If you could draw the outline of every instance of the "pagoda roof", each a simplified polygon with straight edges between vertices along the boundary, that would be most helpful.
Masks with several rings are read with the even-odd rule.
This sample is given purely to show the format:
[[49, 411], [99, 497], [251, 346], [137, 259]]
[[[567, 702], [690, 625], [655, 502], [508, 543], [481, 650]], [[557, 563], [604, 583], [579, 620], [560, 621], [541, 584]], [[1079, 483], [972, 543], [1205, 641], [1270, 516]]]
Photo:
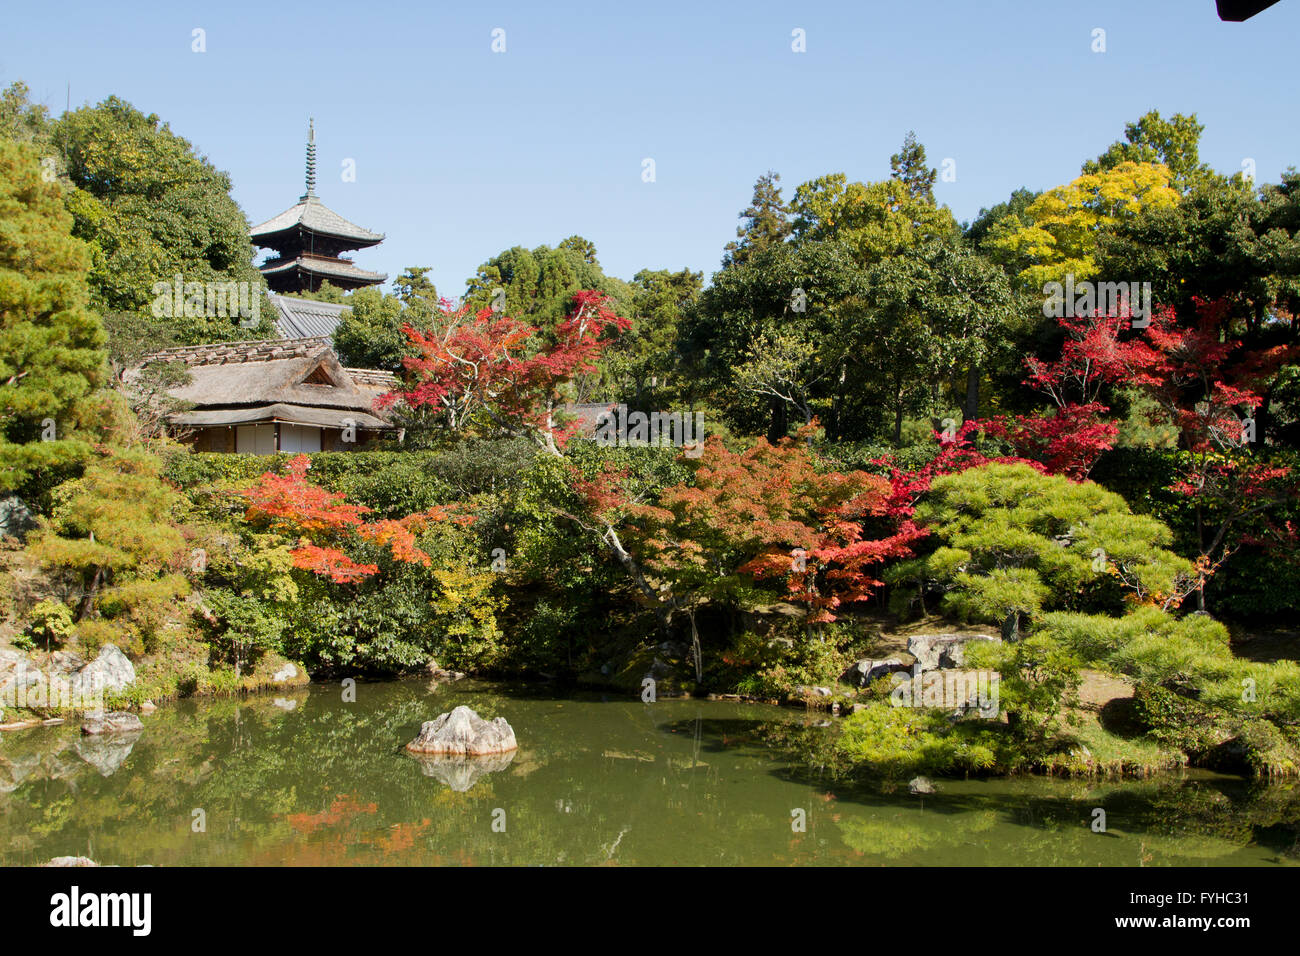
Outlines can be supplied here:
[[294, 272], [299, 270], [324, 279], [340, 279], [366, 284], [374, 284], [386, 281], [388, 275], [361, 269], [347, 260], [303, 255], [292, 259], [273, 259], [259, 267], [263, 275], [269, 277]]
[[250, 238], [259, 245], [270, 247], [271, 243], [258, 241], [299, 229], [319, 235], [342, 239], [365, 245], [375, 244], [385, 239], [384, 235], [371, 232], [349, 221], [323, 204], [318, 197], [309, 192], [296, 205], [250, 230]]

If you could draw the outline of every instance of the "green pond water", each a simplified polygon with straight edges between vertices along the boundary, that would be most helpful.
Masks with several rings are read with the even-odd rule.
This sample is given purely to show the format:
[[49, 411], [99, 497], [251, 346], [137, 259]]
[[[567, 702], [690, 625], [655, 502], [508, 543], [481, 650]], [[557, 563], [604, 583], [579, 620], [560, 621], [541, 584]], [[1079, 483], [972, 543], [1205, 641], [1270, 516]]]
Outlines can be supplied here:
[[[542, 685], [402, 682], [357, 684], [355, 702], [346, 702], [337, 683], [277, 696], [169, 704], [144, 718], [145, 730], [134, 738], [82, 738], [74, 725], [0, 734], [0, 865], [28, 865], [60, 855], [84, 855], [109, 865], [509, 864], [513, 865], [806, 864], [891, 865], [1285, 865], [1300, 862], [1300, 789], [1208, 775], [1173, 775], [1142, 782], [1104, 783], [1036, 778], [937, 781], [939, 793], [923, 797], [875, 784], [837, 782], [823, 766], [835, 728], [824, 715], [732, 702], [665, 700], [652, 704], [597, 694], [556, 695]], [[463, 703], [487, 717], [506, 716], [521, 747], [510, 759], [464, 763], [416, 758], [403, 750], [421, 723]], [[1106, 833], [1092, 832], [1093, 809], [1106, 810]]]

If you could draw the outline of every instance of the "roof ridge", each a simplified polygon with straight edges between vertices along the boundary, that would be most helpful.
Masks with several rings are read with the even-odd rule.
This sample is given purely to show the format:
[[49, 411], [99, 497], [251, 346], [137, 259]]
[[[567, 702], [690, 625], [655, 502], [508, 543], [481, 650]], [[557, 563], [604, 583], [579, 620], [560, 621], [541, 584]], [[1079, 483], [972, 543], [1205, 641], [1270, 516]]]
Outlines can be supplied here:
[[322, 349], [332, 349], [332, 344], [326, 336], [313, 337], [247, 340], [174, 347], [157, 351], [147, 354], [141, 362], [142, 366], [154, 361], [171, 360], [184, 360], [189, 365], [230, 364], [309, 356]]

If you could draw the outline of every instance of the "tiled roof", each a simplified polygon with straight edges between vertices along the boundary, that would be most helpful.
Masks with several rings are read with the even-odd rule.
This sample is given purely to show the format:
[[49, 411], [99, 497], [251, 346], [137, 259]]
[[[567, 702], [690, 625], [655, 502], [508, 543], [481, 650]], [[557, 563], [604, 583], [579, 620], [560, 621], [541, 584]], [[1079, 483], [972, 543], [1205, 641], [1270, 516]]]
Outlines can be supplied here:
[[270, 276], [300, 269], [311, 274], [327, 278], [347, 279], [367, 283], [376, 283], [385, 281], [388, 275], [360, 269], [347, 260], [312, 256], [299, 256], [291, 260], [272, 259], [259, 267], [263, 275]]
[[398, 379], [394, 374], [381, 370], [361, 369], [345, 367], [344, 371], [360, 386], [373, 386], [382, 387], [385, 391], [390, 390], [398, 385]]
[[260, 239], [299, 226], [313, 233], [350, 240], [369, 245], [382, 241], [385, 235], [374, 233], [350, 222], [327, 207], [315, 195], [307, 195], [293, 207], [250, 230], [250, 237], [255, 243]]
[[146, 362], [183, 360], [188, 366], [234, 364], [275, 360], [313, 355], [323, 349], [330, 348], [330, 340], [325, 337], [297, 337], [275, 340], [251, 340], [205, 344], [172, 348], [152, 353], [146, 358]]
[[286, 339], [309, 337], [331, 338], [340, 321], [342, 313], [349, 308], [348, 304], [326, 302], [274, 294], [269, 294], [269, 299], [277, 314], [276, 322], [277, 330]]

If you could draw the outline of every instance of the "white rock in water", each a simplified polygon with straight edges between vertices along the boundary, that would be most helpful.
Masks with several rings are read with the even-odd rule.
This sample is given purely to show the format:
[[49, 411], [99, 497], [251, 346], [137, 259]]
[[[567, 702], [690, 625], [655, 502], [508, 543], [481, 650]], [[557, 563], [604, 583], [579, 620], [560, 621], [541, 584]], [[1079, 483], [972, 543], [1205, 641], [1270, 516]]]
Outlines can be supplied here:
[[518, 749], [514, 731], [503, 717], [498, 717], [490, 721], [481, 718], [469, 707], [462, 705], [432, 721], [423, 723], [419, 735], [406, 746], [408, 750], [415, 753], [466, 755], [472, 756], [504, 753]]

